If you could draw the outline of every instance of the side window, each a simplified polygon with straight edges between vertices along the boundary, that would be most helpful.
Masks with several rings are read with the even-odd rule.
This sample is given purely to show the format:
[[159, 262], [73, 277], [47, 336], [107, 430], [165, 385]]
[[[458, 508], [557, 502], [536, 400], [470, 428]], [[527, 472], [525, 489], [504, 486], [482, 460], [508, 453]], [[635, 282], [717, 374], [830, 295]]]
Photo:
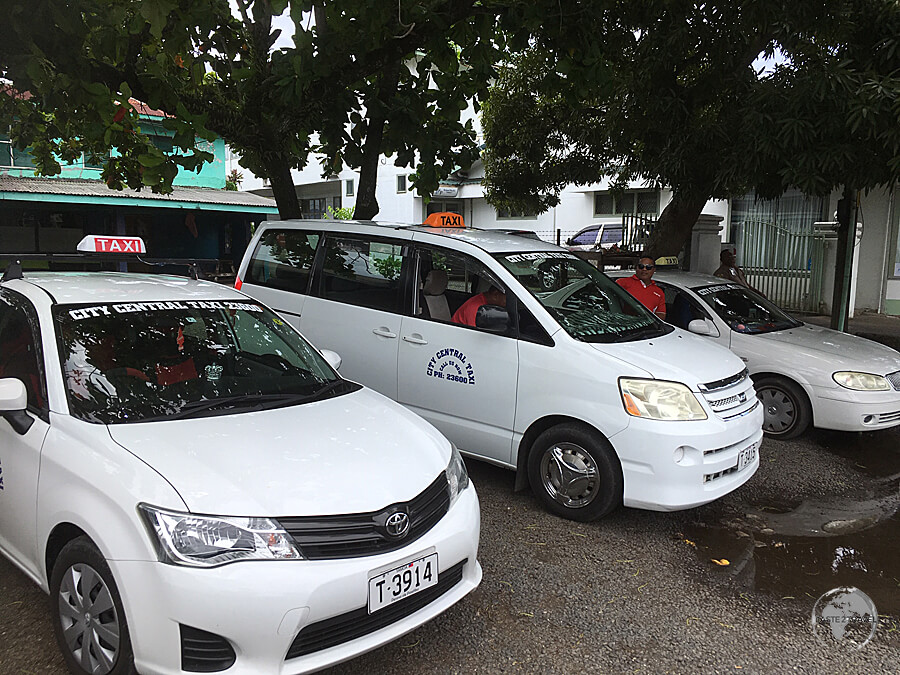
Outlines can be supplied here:
[[39, 410], [46, 407], [46, 391], [42, 368], [42, 354], [39, 342], [32, 327], [37, 325], [36, 317], [26, 302], [12, 295], [2, 294], [0, 298], [0, 378], [16, 377], [24, 383], [28, 394], [28, 407]]
[[253, 255], [248, 269], [247, 280], [251, 283], [277, 289], [306, 294], [308, 289], [310, 272], [321, 235], [313, 232], [290, 230], [269, 230], [262, 236]]
[[704, 311], [696, 301], [686, 293], [674, 287], [666, 285], [661, 285], [666, 295], [666, 321], [678, 327], [686, 330], [691, 320], [708, 318], [708, 314]]
[[[477, 310], [477, 304], [504, 304], [506, 289], [483, 264], [468, 255], [444, 249], [421, 248], [418, 257], [416, 314], [423, 318], [442, 321], [450, 321], [474, 327], [474, 314]], [[498, 290], [499, 294], [491, 292], [491, 288]], [[474, 297], [474, 304], [466, 305]], [[465, 304], [470, 311], [462, 309]], [[488, 302], [482, 302], [486, 297]]]
[[397, 243], [337, 235], [326, 239], [325, 259], [322, 270], [320, 294], [324, 298], [347, 304], [396, 313], [403, 310], [401, 274], [407, 257], [403, 246]]

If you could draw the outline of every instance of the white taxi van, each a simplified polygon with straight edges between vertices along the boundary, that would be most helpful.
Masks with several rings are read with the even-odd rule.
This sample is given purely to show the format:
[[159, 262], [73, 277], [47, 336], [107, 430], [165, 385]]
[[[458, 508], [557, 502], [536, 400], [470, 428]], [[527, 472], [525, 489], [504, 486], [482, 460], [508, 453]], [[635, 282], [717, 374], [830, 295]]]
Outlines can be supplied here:
[[337, 354], [317, 352], [285, 321], [262, 304], [224, 285], [171, 276], [106, 273], [23, 272], [10, 264], [0, 287], [0, 551], [49, 594], [55, 632], [70, 671], [92, 675], [214, 673], [249, 675], [305, 673], [338, 663], [397, 638], [446, 610], [478, 585], [479, 503], [456, 448], [434, 428], [399, 405], [337, 375]]
[[560, 247], [508, 234], [465, 228], [458, 214], [432, 214], [436, 227], [341, 221], [287, 221], [263, 223], [256, 232], [239, 269], [236, 286], [273, 307], [313, 342], [342, 353], [344, 374], [401, 403], [433, 424], [467, 454], [517, 471], [517, 488], [530, 486], [550, 511], [575, 520], [592, 520], [621, 505], [657, 510], [685, 509], [709, 502], [743, 485], [758, 468], [762, 413], [744, 364], [728, 350], [660, 321], [598, 270]]

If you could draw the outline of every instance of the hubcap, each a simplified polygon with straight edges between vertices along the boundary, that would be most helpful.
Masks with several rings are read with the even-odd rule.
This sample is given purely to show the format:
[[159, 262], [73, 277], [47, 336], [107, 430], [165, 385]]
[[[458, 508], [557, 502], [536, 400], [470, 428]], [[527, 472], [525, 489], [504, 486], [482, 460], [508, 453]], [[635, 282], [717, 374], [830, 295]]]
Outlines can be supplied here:
[[77, 563], [69, 568], [63, 576], [58, 599], [59, 614], [65, 641], [72, 654], [83, 670], [92, 675], [107, 675], [115, 665], [120, 643], [120, 629], [114, 604], [109, 589], [99, 574], [86, 563]]
[[767, 433], [782, 434], [790, 430], [796, 422], [796, 409], [792, 398], [786, 393], [778, 389], [766, 388], [758, 391], [758, 396], [764, 408], [764, 419], [763, 428]]
[[582, 508], [591, 503], [599, 492], [600, 484], [598, 469], [592, 457], [580, 446], [570, 443], [557, 443], [546, 450], [541, 461], [541, 474], [544, 487], [548, 494], [557, 502], [567, 508]]

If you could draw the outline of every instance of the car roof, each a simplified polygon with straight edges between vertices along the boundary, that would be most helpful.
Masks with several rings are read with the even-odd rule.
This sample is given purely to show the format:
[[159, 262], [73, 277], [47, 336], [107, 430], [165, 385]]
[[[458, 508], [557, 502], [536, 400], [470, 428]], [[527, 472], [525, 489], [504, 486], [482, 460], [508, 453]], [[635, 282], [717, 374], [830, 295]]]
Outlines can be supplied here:
[[[657, 268], [652, 280], [657, 281], [667, 282], [689, 288], [727, 284], [733, 284], [734, 282], [716, 276], [694, 272], [690, 272], [674, 269]], [[604, 272], [609, 276], [614, 278], [633, 275], [634, 271], [630, 270], [612, 270]]]
[[469, 227], [461, 228], [450, 228], [430, 227], [418, 224], [413, 225], [394, 222], [333, 220], [291, 220], [287, 221], [269, 221], [263, 224], [268, 227], [288, 226], [352, 232], [354, 225], [379, 227], [388, 230], [401, 230], [438, 236], [475, 245], [488, 253], [510, 253], [555, 250], [565, 251], [566, 250], [544, 241], [515, 235], [503, 230], [488, 230]]
[[21, 281], [40, 288], [49, 294], [55, 302], [63, 304], [93, 302], [130, 302], [153, 301], [247, 299], [244, 295], [227, 286], [213, 282], [199, 281], [180, 276], [113, 272], [33, 272], [25, 270]]

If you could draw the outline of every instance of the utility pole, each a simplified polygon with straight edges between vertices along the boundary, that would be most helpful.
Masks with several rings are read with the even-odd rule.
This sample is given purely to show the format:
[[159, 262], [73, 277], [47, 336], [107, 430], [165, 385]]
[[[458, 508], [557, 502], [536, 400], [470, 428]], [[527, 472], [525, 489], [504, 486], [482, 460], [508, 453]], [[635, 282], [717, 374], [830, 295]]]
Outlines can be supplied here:
[[850, 294], [853, 256], [855, 245], [858, 193], [855, 189], [845, 186], [843, 195], [837, 206], [838, 233], [835, 269], [835, 276], [830, 327], [835, 330], [846, 331], [849, 316]]

